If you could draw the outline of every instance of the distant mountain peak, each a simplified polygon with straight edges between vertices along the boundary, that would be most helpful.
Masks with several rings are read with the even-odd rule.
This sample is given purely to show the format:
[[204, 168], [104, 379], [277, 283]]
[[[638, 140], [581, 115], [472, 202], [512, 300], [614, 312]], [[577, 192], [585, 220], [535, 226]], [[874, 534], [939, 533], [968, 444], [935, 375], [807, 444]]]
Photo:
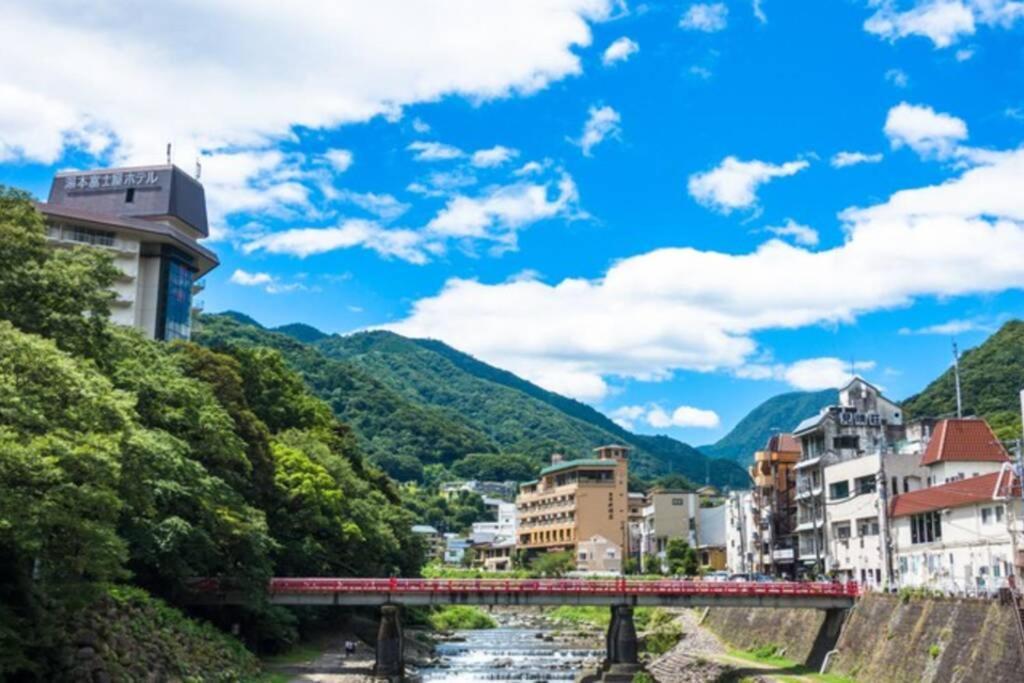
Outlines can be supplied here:
[[330, 336], [326, 333], [310, 325], [303, 323], [291, 323], [273, 328], [273, 331], [285, 334], [295, 339], [304, 343], [314, 343]]

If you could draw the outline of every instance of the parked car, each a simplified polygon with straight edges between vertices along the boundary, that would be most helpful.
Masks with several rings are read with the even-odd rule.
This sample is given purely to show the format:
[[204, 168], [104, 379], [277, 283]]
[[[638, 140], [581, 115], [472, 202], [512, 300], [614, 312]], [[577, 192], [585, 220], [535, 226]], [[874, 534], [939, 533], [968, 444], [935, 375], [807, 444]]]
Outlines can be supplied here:
[[704, 576], [704, 581], [721, 582], [726, 582], [730, 580], [730, 576], [729, 572], [722, 570], [714, 571], [709, 573]]

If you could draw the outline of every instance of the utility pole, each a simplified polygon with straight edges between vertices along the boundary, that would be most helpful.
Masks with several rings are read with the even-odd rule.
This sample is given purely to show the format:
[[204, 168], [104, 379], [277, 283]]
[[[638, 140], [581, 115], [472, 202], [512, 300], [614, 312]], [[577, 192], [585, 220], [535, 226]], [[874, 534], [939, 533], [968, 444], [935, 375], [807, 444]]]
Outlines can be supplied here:
[[952, 345], [954, 364], [955, 386], [956, 393], [957, 419], [962, 418], [962, 402], [960, 378], [959, 365], [959, 354], [957, 344], [955, 340], [953, 340]]
[[881, 450], [879, 456], [879, 480], [878, 485], [879, 489], [879, 515], [882, 538], [881, 546], [884, 577], [884, 584], [887, 591], [891, 590], [894, 584], [894, 573], [893, 569], [891, 535], [889, 523], [888, 506], [888, 486], [885, 465], [885, 458], [887, 447], [887, 442], [885, 436], [885, 427], [883, 424], [882, 433]]

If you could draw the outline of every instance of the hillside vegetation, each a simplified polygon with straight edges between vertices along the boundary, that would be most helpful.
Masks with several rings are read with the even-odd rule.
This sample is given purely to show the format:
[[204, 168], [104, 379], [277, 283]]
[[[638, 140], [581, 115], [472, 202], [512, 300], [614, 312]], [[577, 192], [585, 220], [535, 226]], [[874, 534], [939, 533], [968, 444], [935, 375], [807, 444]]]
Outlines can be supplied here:
[[[195, 337], [206, 344], [258, 344], [278, 347], [314, 388], [358, 434], [364, 431], [367, 450], [386, 471], [402, 480], [422, 478], [421, 466], [437, 463], [453, 468], [468, 455], [487, 452], [520, 455], [538, 466], [545, 463], [554, 451], [573, 457], [587, 455], [592, 448], [611, 442], [624, 442], [634, 447], [634, 471], [648, 477], [674, 472], [702, 483], [708, 475], [715, 485], [744, 486], [747, 478], [740, 468], [726, 461], [710, 461], [694, 448], [667, 437], [645, 437], [628, 432], [591, 407], [547, 391], [511, 374], [483, 363], [437, 341], [409, 339], [386, 331], [327, 337], [309, 345], [251, 324], [241, 324], [230, 315], [203, 316], [201, 330]], [[387, 397], [394, 410], [377, 413], [381, 400], [354, 400], [337, 385], [364, 385], [373, 382], [372, 394]], [[446, 446], [442, 452], [414, 440], [430, 426]], [[394, 438], [383, 443], [381, 437], [387, 428], [379, 419], [392, 422]], [[415, 424], [399, 427], [406, 415], [415, 418]], [[454, 444], [452, 434], [466, 435]]]
[[[986, 419], [1001, 439], [1015, 439], [1021, 437], [1021, 412], [1019, 392], [1024, 386], [1024, 321], [1014, 320], [1007, 323], [978, 347], [965, 351], [960, 360], [961, 388], [964, 415], [976, 415]], [[956, 397], [954, 373], [951, 366], [920, 393], [905, 400], [903, 406], [908, 417], [947, 417], [956, 415]]]
[[701, 446], [700, 450], [710, 457], [727, 459], [742, 463], [752, 462], [754, 452], [763, 448], [772, 434], [777, 431], [785, 432], [791, 430], [803, 419], [817, 414], [822, 407], [838, 403], [838, 393], [834, 388], [815, 392], [791, 392], [775, 396], [765, 401], [753, 409], [727, 434], [714, 444]]
[[[107, 252], [83, 247], [58, 251], [46, 247], [44, 222], [26, 194], [0, 188], [0, 454], [0, 680], [60, 680], [62, 629], [110, 595], [111, 585], [130, 584], [184, 608], [191, 578], [214, 577], [244, 593], [247, 605], [220, 611], [217, 618], [239, 623], [249, 643], [274, 648], [295, 638], [295, 616], [265, 603], [266, 580], [272, 575], [416, 575], [425, 549], [409, 527], [417, 518], [402, 506], [395, 484], [365, 460], [351, 429], [336, 418], [328, 404], [313, 395], [276, 350], [238, 346], [214, 351], [192, 343], [158, 343], [107, 322], [113, 298], [110, 287], [120, 275]], [[178, 670], [193, 670], [186, 659]], [[136, 636], [147, 638], [140, 623]]]

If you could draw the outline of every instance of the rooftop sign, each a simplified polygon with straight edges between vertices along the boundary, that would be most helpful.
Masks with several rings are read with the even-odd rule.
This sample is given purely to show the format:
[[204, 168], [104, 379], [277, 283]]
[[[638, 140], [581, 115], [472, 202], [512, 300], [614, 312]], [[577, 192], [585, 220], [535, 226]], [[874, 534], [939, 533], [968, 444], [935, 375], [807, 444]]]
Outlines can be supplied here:
[[149, 187], [159, 186], [160, 174], [156, 171], [117, 171], [110, 172], [68, 175], [63, 178], [65, 191], [83, 191]]

